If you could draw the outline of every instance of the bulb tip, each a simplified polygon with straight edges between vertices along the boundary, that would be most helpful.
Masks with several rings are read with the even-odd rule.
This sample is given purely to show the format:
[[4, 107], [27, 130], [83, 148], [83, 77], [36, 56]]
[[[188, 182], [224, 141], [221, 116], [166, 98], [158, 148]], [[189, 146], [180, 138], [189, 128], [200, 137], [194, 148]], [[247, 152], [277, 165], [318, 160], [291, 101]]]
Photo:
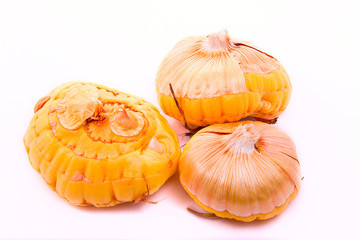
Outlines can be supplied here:
[[260, 135], [253, 124], [252, 123], [248, 123], [244, 125], [240, 124], [231, 135], [229, 135], [230, 139], [229, 146], [231, 146], [235, 151], [247, 154], [250, 154], [256, 150], [256, 144], [260, 138]]
[[208, 35], [207, 37], [208, 41], [204, 42], [204, 49], [205, 49], [210, 52], [218, 52], [228, 50], [231, 48], [232, 43], [228, 34], [228, 31], [225, 29], [222, 30], [216, 33]]

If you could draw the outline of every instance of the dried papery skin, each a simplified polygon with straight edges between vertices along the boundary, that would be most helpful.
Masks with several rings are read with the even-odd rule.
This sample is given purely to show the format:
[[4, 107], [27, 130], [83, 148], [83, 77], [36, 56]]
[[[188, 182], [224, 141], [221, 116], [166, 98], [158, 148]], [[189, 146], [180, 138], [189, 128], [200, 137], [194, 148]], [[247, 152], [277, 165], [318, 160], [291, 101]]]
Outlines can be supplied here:
[[181, 156], [179, 166], [180, 180], [185, 189], [196, 202], [207, 211], [224, 218], [232, 218], [243, 221], [252, 221], [256, 219], [265, 219], [275, 216], [284, 210], [289, 202], [295, 198], [300, 188], [301, 175], [294, 144], [287, 135], [271, 125], [258, 122], [246, 121], [237, 123], [217, 124], [202, 129], [187, 143]]
[[43, 105], [51, 98], [48, 96], [44, 96], [46, 97], [41, 97], [43, 98], [39, 99], [34, 108], [34, 113], [35, 113], [43, 107]]
[[73, 130], [79, 127], [88, 119], [95, 116], [99, 115], [102, 109], [102, 104], [98, 97], [99, 95], [95, 87], [91, 86], [84, 86], [82, 85], [73, 89], [66, 93], [66, 94], [62, 101], [59, 102], [59, 104], [55, 106], [55, 110], [59, 119], [61, 125], [65, 128], [69, 130]]
[[141, 114], [137, 112], [134, 112], [130, 110], [122, 109], [117, 109], [112, 115], [110, 118], [110, 127], [113, 132], [117, 135], [126, 137], [127, 136], [134, 136], [140, 133], [144, 126], [145, 125], [144, 120]]
[[38, 171], [47, 184], [62, 197], [75, 205], [93, 205], [97, 207], [108, 207], [124, 202], [132, 202], [147, 201], [148, 196], [157, 191], [176, 170], [180, 152], [177, 136], [156, 108], [151, 104], [139, 98], [101, 85], [82, 82], [67, 83], [56, 88], [46, 96], [50, 96], [36, 105], [40, 106], [32, 119], [24, 137], [24, 143], [32, 167]]
[[[291, 92], [291, 83], [285, 70], [275, 58], [247, 42], [231, 40], [226, 30], [218, 33], [206, 36], [190, 37], [178, 42], [175, 46], [163, 60], [157, 73], [156, 80], [156, 88], [160, 105], [164, 113], [177, 119], [189, 125], [198, 126], [204, 126], [216, 123], [233, 122], [245, 117], [250, 116], [266, 119], [276, 118], [287, 106]], [[172, 94], [169, 84], [171, 84], [174, 94]], [[179, 104], [174, 104], [176, 98]]]

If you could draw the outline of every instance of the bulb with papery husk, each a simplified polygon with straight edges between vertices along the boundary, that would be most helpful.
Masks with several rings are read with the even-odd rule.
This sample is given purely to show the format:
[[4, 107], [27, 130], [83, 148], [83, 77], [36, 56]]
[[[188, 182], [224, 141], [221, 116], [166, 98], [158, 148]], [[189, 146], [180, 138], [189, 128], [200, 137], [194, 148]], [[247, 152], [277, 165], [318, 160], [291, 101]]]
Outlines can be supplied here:
[[35, 113], [24, 137], [24, 144], [29, 156], [30, 163], [40, 174], [49, 186], [61, 196], [73, 204], [80, 205], [93, 205], [99, 207], [105, 207], [128, 201], [137, 202], [146, 199], [148, 195], [154, 193], [176, 171], [180, 150], [177, 137], [166, 121], [152, 104], [134, 96], [96, 84], [80, 82], [63, 84], [56, 88], [46, 96], [39, 100], [34, 109]]
[[186, 145], [179, 161], [180, 182], [189, 194], [203, 209], [220, 217], [234, 219], [247, 222], [259, 219], [267, 219], [281, 213], [292, 200], [296, 197], [300, 187], [301, 176], [300, 171], [300, 166], [293, 141], [283, 132], [271, 125], [259, 122], [245, 121], [236, 123], [217, 124], [204, 128], [194, 135]]
[[284, 68], [275, 58], [249, 43], [230, 39], [226, 30], [222, 32], [206, 36], [189, 37], [177, 43], [163, 60], [158, 70], [156, 78], [156, 87], [159, 103], [164, 113], [183, 122], [187, 128], [193, 128], [197, 126], [206, 126], [211, 124], [237, 121], [245, 117], [250, 116], [267, 121], [275, 121], [277, 116], [287, 107], [291, 92], [291, 85], [289, 77]]

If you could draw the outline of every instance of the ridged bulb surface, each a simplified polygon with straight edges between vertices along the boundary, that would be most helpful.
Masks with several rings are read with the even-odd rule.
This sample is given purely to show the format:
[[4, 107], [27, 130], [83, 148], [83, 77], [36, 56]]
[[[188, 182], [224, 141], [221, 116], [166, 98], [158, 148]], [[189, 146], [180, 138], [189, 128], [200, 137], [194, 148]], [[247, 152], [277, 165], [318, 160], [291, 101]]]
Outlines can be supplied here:
[[159, 103], [164, 113], [177, 119], [189, 126], [205, 126], [216, 123], [233, 122], [248, 116], [266, 119], [276, 118], [287, 106], [291, 92], [291, 85], [289, 77], [283, 66], [272, 56], [245, 42], [230, 39], [226, 31], [210, 35], [186, 38], [177, 43], [163, 60], [158, 70], [156, 78], [156, 87]]
[[143, 200], [150, 194], [156, 191], [176, 170], [180, 153], [180, 149], [176, 135], [167, 122], [153, 105], [140, 98], [97, 84], [81, 82], [75, 82], [61, 85], [39, 100], [34, 109], [34, 115], [24, 137], [24, 143], [32, 167], [38, 171], [47, 184], [62, 197], [75, 205], [93, 205], [99, 207], [111, 206], [124, 202], [137, 202]]
[[301, 175], [300, 166], [293, 141], [284, 133], [273, 126], [264, 123], [249, 121], [234, 123], [217, 124], [204, 128], [192, 137], [185, 147], [180, 159], [179, 165], [180, 179], [182, 185], [192, 198], [205, 210], [220, 217], [234, 219], [248, 222], [253, 220], [270, 218], [282, 212], [286, 207], [296, 196], [300, 188]]

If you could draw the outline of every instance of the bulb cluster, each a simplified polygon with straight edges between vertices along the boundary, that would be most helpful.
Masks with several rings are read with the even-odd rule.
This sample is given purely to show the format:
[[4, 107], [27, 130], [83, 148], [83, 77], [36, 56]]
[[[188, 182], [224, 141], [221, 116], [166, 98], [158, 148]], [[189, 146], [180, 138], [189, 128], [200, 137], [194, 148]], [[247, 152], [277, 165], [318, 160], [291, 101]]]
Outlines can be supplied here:
[[[249, 222], [258, 219], [267, 219], [281, 213], [296, 196], [300, 188], [300, 166], [294, 144], [286, 134], [275, 127], [262, 122], [274, 121], [286, 108], [290, 98], [292, 88], [288, 74], [278, 60], [251, 44], [243, 41], [232, 40], [226, 31], [210, 35], [185, 38], [176, 44], [160, 65], [156, 78], [156, 89], [160, 106], [166, 114], [183, 122], [188, 129], [202, 128], [188, 141], [181, 155], [177, 136], [154, 106], [140, 98], [98, 84], [82, 82], [67, 83], [56, 88], [38, 101], [34, 108], [34, 114], [24, 137], [24, 143], [31, 164], [53, 190], [72, 204], [102, 207], [112, 206], [124, 202], [146, 201], [148, 196], [158, 190], [179, 166], [181, 184], [191, 197], [205, 210], [220, 217]], [[251, 117], [262, 121], [238, 121], [246, 117]]]

